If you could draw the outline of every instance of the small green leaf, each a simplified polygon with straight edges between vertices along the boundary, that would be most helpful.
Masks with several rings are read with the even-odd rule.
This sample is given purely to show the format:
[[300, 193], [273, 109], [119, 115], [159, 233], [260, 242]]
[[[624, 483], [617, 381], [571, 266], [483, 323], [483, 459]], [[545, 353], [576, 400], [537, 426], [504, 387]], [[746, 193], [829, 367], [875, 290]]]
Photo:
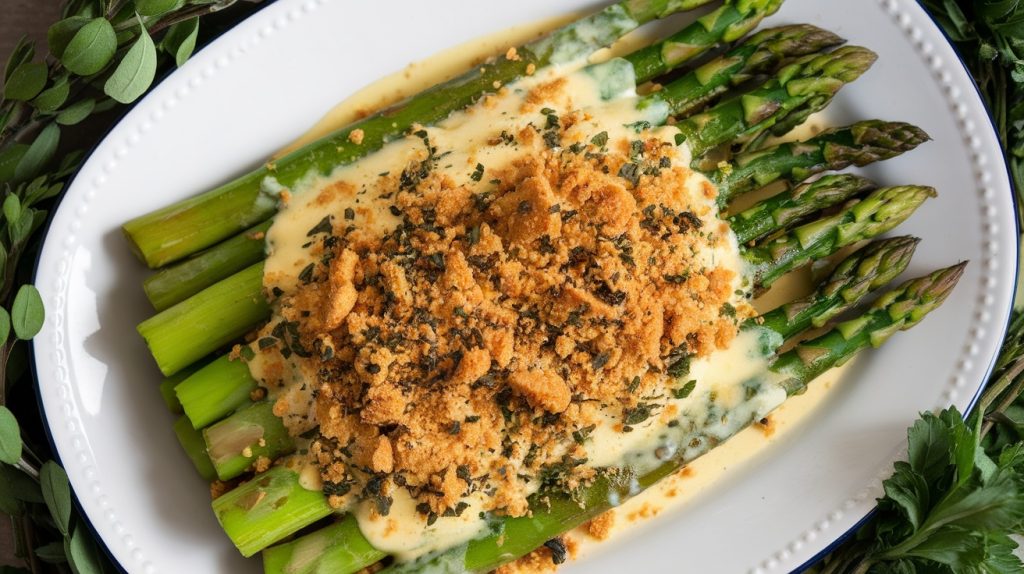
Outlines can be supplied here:
[[0, 465], [0, 511], [12, 515], [21, 515], [25, 509], [24, 503], [34, 504], [43, 502], [42, 496], [39, 485], [31, 478], [23, 472], [10, 465]]
[[27, 101], [35, 97], [45, 86], [48, 74], [46, 65], [38, 62], [26, 62], [17, 67], [7, 81], [4, 90], [4, 97], [9, 100], [22, 101]]
[[21, 204], [18, 196], [13, 193], [9, 193], [2, 204], [2, 211], [8, 222], [15, 222], [20, 218], [21, 212]]
[[11, 493], [7, 484], [0, 484], [0, 513], [1, 513], [11, 516], [21, 516], [24, 510], [24, 506], [19, 499]]
[[65, 563], [67, 559], [65, 554], [63, 541], [55, 541], [36, 548], [35, 553], [38, 558], [44, 562], [51, 564], [58, 564]]
[[23, 36], [12, 51], [7, 61], [4, 73], [4, 81], [7, 82], [10, 78], [14, 71], [24, 63], [31, 61], [35, 54], [34, 43], [30, 42], [27, 38]]
[[54, 124], [49, 124], [39, 133], [22, 158], [15, 171], [15, 180], [21, 181], [33, 178], [41, 171], [53, 156], [56, 151], [60, 138], [60, 128]]
[[42, 299], [37, 289], [32, 284], [25, 284], [20, 287], [15, 297], [11, 311], [11, 320], [13, 329], [18, 339], [28, 340], [35, 336], [42, 327], [45, 316]]
[[95, 108], [95, 100], [91, 98], [87, 98], [74, 103], [63, 110], [56, 116], [56, 122], [61, 125], [74, 125], [82, 121], [90, 115]]
[[[11, 328], [11, 323], [10, 316], [6, 309], [0, 306], [0, 347], [2, 347], [8, 340]], [[6, 255], [4, 257], [6, 260]]]
[[83, 76], [88, 76], [99, 72], [110, 62], [114, 55], [117, 45], [116, 34], [110, 22], [105, 18], [99, 17], [93, 19], [77, 31], [62, 53], [61, 60], [65, 67], [73, 73]]
[[185, 0], [136, 0], [135, 5], [137, 12], [143, 16], [158, 16], [179, 8], [185, 4]]
[[22, 451], [22, 441], [18, 424], [13, 414], [6, 406], [0, 405], [0, 461], [9, 464], [15, 464], [20, 460]]
[[15, 143], [7, 148], [0, 151], [0, 182], [9, 181], [14, 179], [17, 166], [29, 148], [27, 144], [19, 144]]
[[35, 504], [43, 502], [43, 497], [39, 484], [22, 471], [10, 465], [0, 465], [0, 496], [12, 498], [19, 501]]
[[197, 17], [172, 25], [168, 30], [161, 42], [161, 49], [173, 56], [178, 67], [182, 66], [191, 56], [195, 48], [198, 34], [199, 24], [199, 18]]
[[51, 25], [47, 32], [47, 38], [50, 54], [56, 58], [60, 59], [63, 55], [64, 51], [75, 35], [83, 26], [90, 22], [91, 18], [85, 16], [77, 15], [59, 21]]
[[883, 485], [886, 496], [896, 503], [914, 529], [919, 528], [929, 506], [930, 502], [928, 485], [922, 476], [914, 471], [908, 463], [899, 460], [895, 465], [894, 474], [884, 481]]
[[97, 547], [84, 527], [78, 524], [70, 538], [65, 538], [65, 553], [75, 574], [103, 574], [102, 564]]
[[32, 102], [35, 107], [42, 112], [53, 112], [66, 102], [70, 92], [70, 86], [67, 77], [60, 77], [53, 85], [40, 93]]
[[104, 92], [112, 98], [122, 103], [131, 103], [147, 91], [155, 76], [157, 61], [155, 44], [140, 21], [140, 36], [126, 54], [104, 85]]
[[70, 485], [65, 471], [53, 461], [48, 461], [40, 468], [40, 484], [44, 500], [58, 529], [64, 536], [68, 536], [72, 509]]
[[920, 473], [930, 484], [943, 474], [945, 467], [950, 464], [951, 439], [949, 430], [940, 418], [931, 413], [924, 413], [908, 431], [908, 461], [915, 472]]

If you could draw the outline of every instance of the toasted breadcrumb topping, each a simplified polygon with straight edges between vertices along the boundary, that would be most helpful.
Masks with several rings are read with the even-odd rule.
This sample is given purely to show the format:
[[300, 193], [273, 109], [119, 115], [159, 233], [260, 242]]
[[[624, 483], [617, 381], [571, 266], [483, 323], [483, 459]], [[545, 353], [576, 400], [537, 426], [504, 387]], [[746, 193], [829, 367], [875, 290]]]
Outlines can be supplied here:
[[605, 512], [592, 519], [586, 525], [587, 533], [594, 538], [602, 541], [608, 538], [614, 525], [616, 516], [614, 509]]
[[[610, 416], [622, 433], [652, 417], [671, 414], [665, 406], [690, 361], [731, 343], [741, 319], [730, 305], [736, 280], [734, 271], [703, 256], [730, 241], [728, 229], [703, 196], [715, 189], [690, 192], [691, 169], [677, 164], [674, 146], [639, 129], [634, 140], [611, 141], [606, 133], [581, 135], [569, 129], [588, 118], [584, 112], [557, 113], [543, 107], [544, 122], [492, 137], [486, 145], [515, 147], [518, 151], [506, 165], [469, 166], [471, 181], [460, 181], [435, 168], [446, 152], [433, 146], [425, 129], [409, 135], [423, 140], [424, 152], [403, 170], [379, 174], [376, 195], [393, 198], [392, 213], [402, 219], [397, 228], [384, 233], [365, 233], [346, 223], [347, 214], [330, 213], [309, 247], [318, 259], [302, 272], [297, 290], [275, 295], [276, 317], [257, 335], [262, 384], [271, 388], [275, 412], [295, 436], [319, 429], [307, 452], [319, 469], [330, 504], [341, 507], [357, 499], [374, 501], [377, 514], [388, 515], [393, 489], [406, 488], [428, 522], [463, 512], [470, 492], [487, 494], [486, 510], [519, 517], [529, 512], [528, 496], [543, 485], [573, 490], [589, 483], [598, 471], [587, 465], [590, 432]], [[524, 112], [534, 112], [563, 86], [557, 81], [542, 85], [525, 97]], [[301, 389], [284, 389], [287, 370], [298, 364], [310, 376]], [[491, 182], [482, 193], [476, 182]]]

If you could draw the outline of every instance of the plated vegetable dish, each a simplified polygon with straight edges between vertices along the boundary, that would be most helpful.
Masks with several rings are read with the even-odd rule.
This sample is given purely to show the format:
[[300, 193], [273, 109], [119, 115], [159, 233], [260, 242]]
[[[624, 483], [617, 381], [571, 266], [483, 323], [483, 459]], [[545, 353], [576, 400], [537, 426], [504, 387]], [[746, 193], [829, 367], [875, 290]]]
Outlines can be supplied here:
[[[267, 573], [430, 572], [486, 572], [560, 564], [574, 553], [567, 531], [595, 519], [765, 417], [823, 373], [918, 323], [950, 294], [965, 267], [963, 262], [884, 290], [908, 266], [919, 239], [882, 236], [908, 218], [936, 190], [916, 185], [881, 186], [859, 175], [825, 173], [893, 158], [929, 140], [925, 132], [907, 123], [867, 120], [794, 139], [794, 131], [872, 66], [876, 55], [805, 23], [753, 31], [783, 0], [727, 0], [675, 34], [624, 56], [596, 61], [595, 53], [646, 22], [713, 3], [708, 0], [625, 0], [487, 60], [463, 75], [352, 124], [214, 190], [124, 223], [124, 233], [144, 263], [157, 270], [143, 285], [157, 313], [138, 326], [165, 378], [160, 391], [179, 418], [174, 430], [198, 471], [211, 482], [213, 510], [231, 541], [245, 557], [261, 553]], [[786, 274], [814, 262], [833, 265], [813, 293], [762, 314], [750, 302]], [[763, 197], [738, 210], [734, 201], [755, 191]]]

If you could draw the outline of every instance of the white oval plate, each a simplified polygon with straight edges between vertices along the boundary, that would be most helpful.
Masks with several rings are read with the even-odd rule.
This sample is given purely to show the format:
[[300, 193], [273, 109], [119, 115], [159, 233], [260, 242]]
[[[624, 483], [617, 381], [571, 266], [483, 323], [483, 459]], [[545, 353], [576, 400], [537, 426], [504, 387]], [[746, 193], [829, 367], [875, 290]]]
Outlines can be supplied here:
[[[49, 316], [33, 345], [42, 401], [54, 443], [85, 512], [117, 561], [129, 572], [260, 572], [259, 560], [241, 560], [215, 523], [206, 489], [179, 448], [157, 389], [160, 377], [134, 325], [150, 313], [140, 286], [145, 273], [118, 231], [122, 222], [240, 174], [312, 124], [335, 103], [362, 86], [427, 54], [509, 26], [595, 6], [591, 0], [489, 2], [484, 10], [476, 0], [432, 0], [428, 2], [347, 2], [343, 0], [280, 0], [236, 27], [164, 81], [114, 128], [78, 174], [55, 215], [38, 264], [37, 281]], [[1016, 227], [1011, 189], [989, 117], [958, 57], [924, 11], [913, 0], [790, 0], [769, 24], [810, 22], [879, 52], [880, 60], [868, 74], [840, 94], [828, 115], [838, 123], [874, 117], [912, 122], [925, 128], [936, 140], [905, 156], [870, 167], [867, 172], [879, 182], [928, 184], [941, 192], [898, 231], [924, 237], [909, 273], [918, 273], [968, 259], [972, 262], [953, 296], [920, 327], [894, 338], [847, 374], [856, 380], [837, 389], [800, 432], [780, 441], [699, 500], [621, 544], [566, 570], [611, 573], [642, 565], [664, 572], [677, 570], [681, 560], [691, 572], [764, 572], [797, 569], [866, 516], [904, 442], [905, 430], [918, 412], [953, 404], [964, 410], [972, 403], [999, 347], [1011, 304], [1017, 259]]]

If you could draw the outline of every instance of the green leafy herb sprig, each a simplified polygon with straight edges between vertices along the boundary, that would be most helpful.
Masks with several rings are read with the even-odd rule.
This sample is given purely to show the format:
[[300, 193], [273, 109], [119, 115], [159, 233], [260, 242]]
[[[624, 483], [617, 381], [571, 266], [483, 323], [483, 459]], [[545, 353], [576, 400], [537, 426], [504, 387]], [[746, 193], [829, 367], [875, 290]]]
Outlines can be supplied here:
[[[185, 63], [201, 40], [200, 21], [209, 22], [213, 14], [236, 4], [235, 0], [72, 0], [65, 2], [61, 20], [49, 26], [45, 51], [23, 38], [12, 51], [4, 69], [0, 105], [0, 512], [11, 517], [17, 553], [28, 569], [0, 568], [2, 572], [69, 572], [87, 574], [115, 571], [76, 514], [68, 479], [62, 468], [50, 459], [32, 389], [24, 343], [39, 333], [45, 318], [42, 299], [30, 280], [32, 256], [39, 243], [38, 231], [47, 218], [47, 211], [76, 171], [95, 137], [114, 116], [95, 117], [138, 99], [149, 89], [160, 70]], [[233, 9], [231, 24], [247, 12]]]
[[818, 574], [915, 573], [1024, 573], [1024, 565], [1014, 554], [1017, 545], [1008, 535], [1024, 533], [1024, 396], [1024, 315], [1014, 317], [993, 375], [974, 412], [965, 423], [960, 413], [951, 408], [936, 415], [926, 412], [908, 431], [908, 461], [895, 463], [894, 474], [883, 483], [885, 496], [880, 500], [875, 514], [853, 539], [830, 556], [818, 569]]
[[953, 41], [970, 69], [991, 112], [1001, 139], [1018, 193], [1024, 193], [1024, 101], [1024, 3], [1020, 0], [922, 0], [923, 4]]

